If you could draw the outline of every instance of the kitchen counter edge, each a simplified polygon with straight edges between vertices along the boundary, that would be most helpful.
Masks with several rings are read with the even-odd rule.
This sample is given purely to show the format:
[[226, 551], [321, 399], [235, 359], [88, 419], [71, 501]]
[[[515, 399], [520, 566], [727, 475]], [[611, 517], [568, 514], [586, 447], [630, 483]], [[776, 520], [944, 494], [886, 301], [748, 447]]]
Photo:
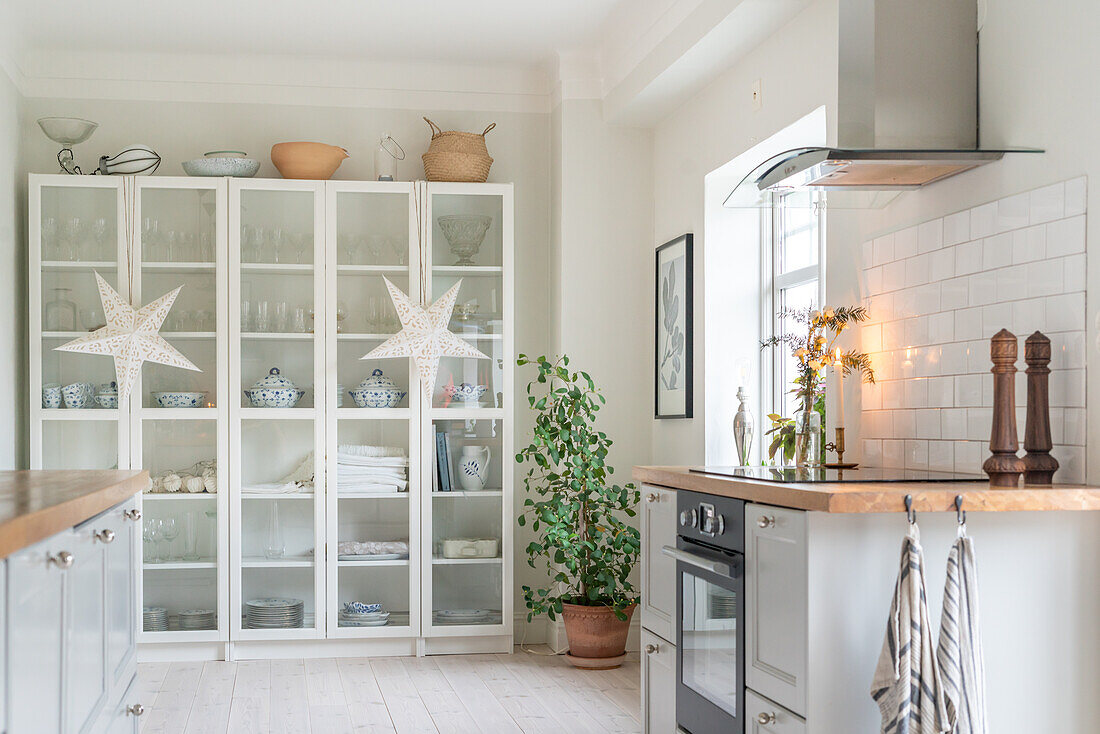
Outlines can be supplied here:
[[83, 522], [143, 491], [150, 484], [148, 471], [124, 470], [24, 470], [0, 472], [0, 559]]
[[832, 513], [869, 513], [904, 512], [904, 496], [912, 494], [914, 510], [918, 512], [955, 511], [955, 497], [961, 495], [964, 499], [963, 507], [967, 511], [1007, 512], [1012, 511], [1100, 511], [1100, 487], [1080, 485], [1025, 486], [1015, 489], [993, 488], [986, 482], [827, 483], [777, 483], [751, 479], [726, 477], [694, 472], [687, 466], [634, 466], [632, 473], [633, 480], [647, 484], [676, 489], [682, 489], [794, 509]]

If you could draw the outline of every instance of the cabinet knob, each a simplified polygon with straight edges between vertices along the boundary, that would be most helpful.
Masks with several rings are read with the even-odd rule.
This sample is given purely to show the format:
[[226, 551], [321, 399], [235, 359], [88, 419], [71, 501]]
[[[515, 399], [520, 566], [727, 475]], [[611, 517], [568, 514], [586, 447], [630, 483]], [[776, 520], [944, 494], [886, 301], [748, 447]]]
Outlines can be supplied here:
[[658, 645], [650, 643], [645, 645], [644, 648], [645, 653], [649, 655], [656, 653], [659, 649]]
[[131, 510], [127, 510], [123, 512], [123, 516], [127, 519], [131, 520], [136, 522], [142, 518], [142, 514], [140, 510], [135, 508]]
[[757, 521], [757, 526], [763, 529], [775, 527], [776, 523], [775, 517], [771, 516], [760, 516]]
[[776, 716], [774, 713], [762, 712], [756, 716], [756, 722], [761, 725], [772, 725], [776, 723]]
[[648, 503], [654, 503], [659, 501], [660, 497], [655, 493], [648, 493], [645, 497], [645, 501]]
[[142, 716], [144, 713], [144, 708], [139, 702], [134, 704], [126, 707], [126, 713], [129, 715], [138, 716]]
[[105, 529], [93, 534], [94, 539], [106, 544], [112, 543], [115, 539], [116, 535], [114, 531], [110, 529]]
[[67, 551], [61, 551], [55, 556], [48, 556], [48, 563], [56, 566], [61, 569], [68, 569], [72, 567], [74, 562], [74, 557], [72, 553]]

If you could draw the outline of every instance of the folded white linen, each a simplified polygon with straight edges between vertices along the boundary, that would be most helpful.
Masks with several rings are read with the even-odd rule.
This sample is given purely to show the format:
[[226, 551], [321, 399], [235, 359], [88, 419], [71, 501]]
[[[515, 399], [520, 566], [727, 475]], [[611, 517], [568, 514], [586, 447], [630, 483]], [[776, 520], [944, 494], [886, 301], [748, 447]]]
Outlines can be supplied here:
[[285, 482], [276, 482], [272, 483], [261, 483], [241, 486], [241, 490], [242, 494], [258, 493], [275, 494], [291, 494], [312, 491], [313, 487], [311, 483]]
[[407, 541], [340, 541], [338, 545], [338, 555], [377, 555], [395, 553], [407, 554], [409, 550], [409, 545]]
[[337, 448], [338, 454], [344, 454], [362, 457], [379, 458], [406, 458], [407, 454], [406, 449], [399, 447], [390, 447], [363, 445], [341, 444]]

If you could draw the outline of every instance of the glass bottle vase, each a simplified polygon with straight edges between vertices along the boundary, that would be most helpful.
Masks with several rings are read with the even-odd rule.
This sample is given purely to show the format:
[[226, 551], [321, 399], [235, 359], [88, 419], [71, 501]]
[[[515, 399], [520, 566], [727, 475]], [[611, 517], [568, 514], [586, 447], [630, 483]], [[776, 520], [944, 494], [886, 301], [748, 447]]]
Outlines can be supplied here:
[[799, 467], [818, 467], [821, 462], [821, 447], [822, 435], [821, 414], [814, 410], [803, 410], [795, 415], [795, 464]]

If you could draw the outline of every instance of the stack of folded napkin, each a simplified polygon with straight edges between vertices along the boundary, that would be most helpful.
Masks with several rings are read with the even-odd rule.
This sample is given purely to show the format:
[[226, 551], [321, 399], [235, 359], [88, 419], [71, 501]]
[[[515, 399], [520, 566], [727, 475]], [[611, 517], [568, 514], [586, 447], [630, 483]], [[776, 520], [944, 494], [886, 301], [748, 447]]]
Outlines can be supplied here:
[[392, 493], [408, 491], [407, 475], [408, 458], [405, 449], [398, 447], [392, 447], [357, 445], [339, 445], [337, 453], [337, 493]]

